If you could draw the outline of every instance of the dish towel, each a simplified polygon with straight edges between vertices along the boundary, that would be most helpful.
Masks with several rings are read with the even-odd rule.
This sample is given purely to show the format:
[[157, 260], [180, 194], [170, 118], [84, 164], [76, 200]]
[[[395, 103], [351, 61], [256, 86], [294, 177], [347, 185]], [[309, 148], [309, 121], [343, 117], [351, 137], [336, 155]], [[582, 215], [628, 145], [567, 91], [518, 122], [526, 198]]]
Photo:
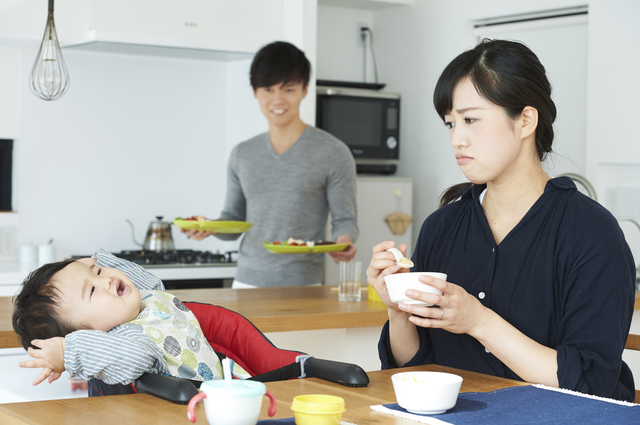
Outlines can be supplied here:
[[375, 411], [404, 418], [431, 425], [468, 425], [491, 424], [495, 425], [508, 424], [532, 425], [547, 424], [589, 424], [600, 425], [604, 423], [611, 424], [640, 424], [640, 405], [588, 395], [572, 391], [548, 387], [541, 385], [532, 385], [506, 388], [488, 393], [461, 393], [454, 408], [442, 414], [436, 415], [423, 415], [411, 413], [396, 404], [370, 406]]

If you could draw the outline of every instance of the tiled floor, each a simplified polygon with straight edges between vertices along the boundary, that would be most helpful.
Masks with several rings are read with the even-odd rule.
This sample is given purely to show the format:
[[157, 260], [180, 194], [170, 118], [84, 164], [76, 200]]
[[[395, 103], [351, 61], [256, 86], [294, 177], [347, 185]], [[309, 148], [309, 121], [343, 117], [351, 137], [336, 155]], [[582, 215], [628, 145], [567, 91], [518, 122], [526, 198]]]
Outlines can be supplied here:
[[54, 399], [87, 397], [87, 390], [78, 390], [72, 391], [68, 373], [65, 373], [56, 381], [50, 384], [46, 381], [35, 387], [30, 384], [38, 373], [40, 369], [24, 369], [17, 366], [18, 362], [30, 359], [24, 350], [20, 348], [14, 349], [0, 349], [0, 403], [6, 403]]

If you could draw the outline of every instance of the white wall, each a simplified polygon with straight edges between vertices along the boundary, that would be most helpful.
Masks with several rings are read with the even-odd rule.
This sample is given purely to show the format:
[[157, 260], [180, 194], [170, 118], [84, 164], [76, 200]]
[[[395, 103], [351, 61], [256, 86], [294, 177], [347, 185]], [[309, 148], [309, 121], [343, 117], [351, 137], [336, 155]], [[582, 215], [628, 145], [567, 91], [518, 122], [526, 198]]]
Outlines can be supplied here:
[[[15, 142], [16, 147], [17, 199], [15, 208], [20, 214], [20, 242], [53, 238], [59, 256], [90, 253], [98, 246], [114, 251], [135, 249], [126, 217], [135, 223], [138, 241], [142, 241], [149, 223], [157, 214], [169, 219], [182, 215], [203, 214], [215, 217], [221, 209], [226, 184], [227, 128], [227, 63], [64, 51], [71, 78], [71, 88], [63, 98], [54, 102], [44, 102], [32, 95], [26, 84], [22, 84], [21, 135]], [[183, 248], [216, 249], [219, 242], [212, 240], [197, 245], [174, 232], [177, 246]], [[22, 75], [28, 75], [35, 52], [25, 47], [22, 64]]]
[[[442, 70], [456, 55], [473, 46], [469, 23], [480, 19], [588, 4], [589, 9], [587, 107], [586, 175], [595, 185], [602, 203], [606, 206], [605, 195], [608, 184], [640, 187], [640, 182], [619, 181], [616, 163], [629, 163], [635, 177], [640, 175], [640, 136], [633, 129], [634, 117], [639, 114], [640, 82], [635, 76], [640, 68], [640, 56], [637, 52], [640, 29], [636, 19], [640, 16], [640, 2], [629, 0], [587, 0], [542, 0], [532, 3], [503, 0], [482, 1], [464, 0], [453, 2], [433, 0], [417, 0], [413, 6], [397, 6], [376, 11], [319, 6], [319, 34], [329, 34], [318, 39], [318, 78], [357, 79], [361, 72], [361, 51], [353, 41], [356, 23], [370, 21], [373, 29], [380, 81], [387, 83], [386, 90], [402, 94], [401, 143], [399, 175], [414, 178], [415, 185], [413, 217], [419, 224], [437, 207], [437, 198], [446, 187], [465, 180], [453, 158], [447, 133], [432, 105], [433, 88]], [[640, 260], [640, 245], [631, 247]], [[416, 225], [414, 229], [414, 241], [421, 226]]]
[[[14, 138], [14, 179], [13, 208], [19, 212], [18, 244], [53, 239], [59, 259], [74, 254], [90, 254], [98, 246], [113, 251], [135, 248], [126, 218], [133, 220], [138, 241], [142, 242], [149, 223], [159, 214], [170, 220], [177, 216], [201, 214], [214, 218], [220, 213], [225, 197], [227, 159], [234, 145], [268, 129], [248, 82], [251, 59], [223, 62], [90, 52], [76, 49], [63, 49], [72, 85], [64, 98], [46, 103], [32, 95], [26, 85], [46, 19], [46, 0], [19, 0], [0, 5], [0, 48], [0, 138]], [[172, 28], [182, 37], [188, 37], [180, 19], [194, 21], [198, 7], [205, 7], [198, 31], [221, 29], [210, 25], [210, 19], [225, 19], [225, 25], [235, 25], [236, 33], [223, 32], [222, 36], [229, 47], [246, 39], [258, 46], [278, 39], [289, 40], [305, 51], [311, 62], [315, 64], [316, 23], [317, 4], [315, 0], [252, 0], [240, 6], [221, 1], [203, 2], [186, 7], [184, 17], [168, 13], [150, 16], [133, 6], [123, 9], [121, 17], [95, 15], [93, 23], [108, 29], [119, 23], [123, 32], [136, 29], [135, 19], [143, 19], [148, 31], [168, 31]], [[101, 3], [67, 0], [56, 6], [56, 21], [62, 45], [87, 38], [92, 17]], [[227, 250], [237, 248], [238, 242], [223, 242], [211, 237], [198, 244], [173, 231], [177, 249]], [[303, 104], [303, 118], [313, 124], [315, 113], [315, 86]], [[168, 29], [156, 22], [160, 18], [174, 26]], [[235, 7], [249, 7], [244, 15], [235, 12]], [[217, 36], [197, 33], [204, 38]], [[177, 1], [172, 5], [183, 11]]]
[[[318, 57], [317, 72], [317, 79], [363, 82], [363, 47], [358, 35], [358, 25], [363, 24], [370, 27], [373, 25], [373, 11], [318, 5], [318, 34], [317, 53]], [[367, 82], [373, 81], [373, 71], [370, 52], [367, 47]]]

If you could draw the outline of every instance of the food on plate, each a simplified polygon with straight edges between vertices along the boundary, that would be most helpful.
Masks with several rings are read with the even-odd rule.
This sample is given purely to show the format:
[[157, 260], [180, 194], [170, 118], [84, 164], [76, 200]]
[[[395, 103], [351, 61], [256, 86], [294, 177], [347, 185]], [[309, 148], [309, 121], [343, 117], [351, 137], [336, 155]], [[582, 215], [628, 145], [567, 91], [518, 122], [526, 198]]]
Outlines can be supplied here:
[[290, 237], [285, 241], [276, 241], [272, 242], [272, 245], [293, 246], [305, 246], [310, 247], [322, 245], [332, 245], [336, 242], [328, 241], [306, 241], [299, 239], [295, 239]]
[[176, 220], [193, 221], [209, 221], [209, 219], [208, 219], [203, 216], [193, 216], [185, 218], [177, 217]]

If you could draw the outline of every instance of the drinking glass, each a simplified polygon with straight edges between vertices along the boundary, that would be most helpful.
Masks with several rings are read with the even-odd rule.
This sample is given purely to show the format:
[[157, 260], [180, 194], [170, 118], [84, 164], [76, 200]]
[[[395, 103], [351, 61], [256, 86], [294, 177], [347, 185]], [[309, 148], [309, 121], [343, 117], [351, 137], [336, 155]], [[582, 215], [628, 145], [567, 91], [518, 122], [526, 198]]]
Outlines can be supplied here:
[[352, 260], [348, 262], [343, 261], [339, 262], [340, 273], [339, 292], [339, 301], [361, 301], [361, 291], [360, 287], [362, 262], [358, 261]]

